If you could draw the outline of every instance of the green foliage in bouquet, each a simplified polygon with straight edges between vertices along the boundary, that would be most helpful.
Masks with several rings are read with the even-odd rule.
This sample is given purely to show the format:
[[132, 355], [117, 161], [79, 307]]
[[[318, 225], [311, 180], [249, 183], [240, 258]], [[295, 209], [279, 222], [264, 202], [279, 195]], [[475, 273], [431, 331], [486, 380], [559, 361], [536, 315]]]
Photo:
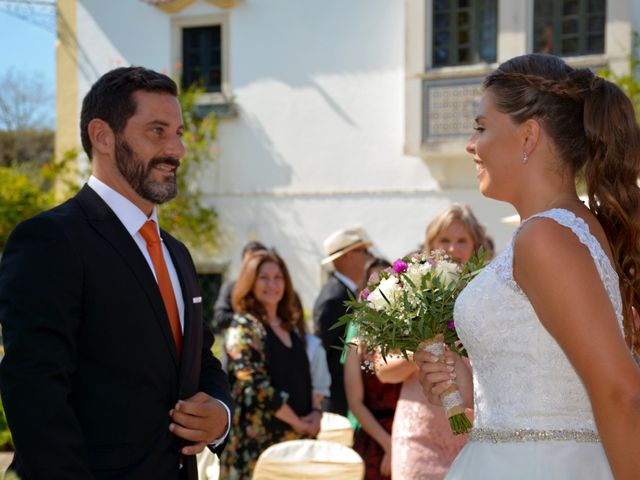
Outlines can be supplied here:
[[429, 255], [424, 255], [410, 259], [406, 257], [393, 263], [393, 269], [388, 269], [370, 283], [361, 293], [359, 300], [352, 296], [348, 302], [349, 312], [340, 318], [333, 328], [353, 322], [357, 328], [360, 340], [365, 344], [368, 351], [379, 350], [383, 358], [399, 351], [405, 358], [409, 358], [409, 352], [414, 352], [422, 342], [440, 334], [444, 335], [444, 343], [453, 351], [465, 357], [466, 352], [460, 343], [453, 320], [453, 312], [455, 301], [461, 291], [484, 266], [484, 256], [482, 252], [462, 266], [439, 251]]
[[[430, 254], [397, 260], [391, 269], [386, 270], [361, 292], [359, 300], [352, 297], [347, 303], [350, 309], [332, 328], [352, 323], [356, 326], [361, 346], [368, 352], [379, 351], [385, 361], [389, 355], [399, 352], [408, 360], [412, 352], [427, 351], [441, 362], [445, 362], [444, 345], [460, 355], [467, 355], [456, 333], [453, 315], [455, 301], [460, 293], [485, 264], [482, 252], [464, 265], [459, 264], [443, 253], [437, 251]], [[453, 382], [440, 397], [453, 434], [467, 433], [472, 425], [464, 412], [464, 406], [457, 385]]]

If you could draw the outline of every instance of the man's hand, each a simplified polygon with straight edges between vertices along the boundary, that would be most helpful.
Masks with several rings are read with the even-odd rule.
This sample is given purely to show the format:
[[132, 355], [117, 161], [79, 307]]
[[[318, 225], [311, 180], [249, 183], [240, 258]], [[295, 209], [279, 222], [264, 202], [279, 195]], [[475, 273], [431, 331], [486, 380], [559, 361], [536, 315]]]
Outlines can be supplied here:
[[202, 452], [206, 446], [222, 436], [227, 430], [227, 412], [222, 404], [217, 400], [202, 392], [199, 392], [187, 399], [178, 401], [175, 407], [169, 413], [173, 422], [168, 426], [173, 434], [194, 443], [181, 449], [184, 455], [192, 455]]

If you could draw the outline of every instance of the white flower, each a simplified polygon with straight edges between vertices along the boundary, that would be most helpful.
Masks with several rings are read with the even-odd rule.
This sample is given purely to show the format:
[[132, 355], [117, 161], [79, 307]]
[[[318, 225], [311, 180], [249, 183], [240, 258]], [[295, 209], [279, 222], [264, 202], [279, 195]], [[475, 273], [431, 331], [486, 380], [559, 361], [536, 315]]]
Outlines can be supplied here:
[[393, 304], [395, 300], [401, 296], [401, 289], [395, 277], [391, 276], [380, 282], [377, 288], [367, 297], [367, 301], [373, 305], [376, 310], [381, 310], [386, 308], [388, 304], [384, 297]]
[[435, 267], [435, 272], [440, 278], [445, 287], [458, 280], [460, 271], [460, 266], [456, 263], [443, 260], [437, 263]]
[[431, 266], [427, 263], [411, 263], [408, 268], [405, 274], [418, 289], [420, 288], [422, 282], [422, 278], [431, 270]]

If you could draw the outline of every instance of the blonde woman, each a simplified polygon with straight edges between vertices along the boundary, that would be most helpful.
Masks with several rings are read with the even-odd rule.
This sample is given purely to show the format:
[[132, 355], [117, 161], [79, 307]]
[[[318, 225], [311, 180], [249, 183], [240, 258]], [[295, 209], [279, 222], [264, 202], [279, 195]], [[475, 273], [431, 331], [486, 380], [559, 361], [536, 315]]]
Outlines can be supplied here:
[[[382, 382], [395, 383], [403, 383], [394, 418], [392, 433], [392, 477], [410, 480], [440, 480], [445, 476], [453, 460], [466, 442], [466, 435], [453, 436], [443, 409], [440, 405], [431, 405], [424, 395], [418, 379], [418, 369], [415, 363], [399, 358], [394, 358], [380, 364], [376, 374]], [[488, 251], [490, 243], [483, 226], [481, 226], [468, 206], [454, 204], [434, 218], [427, 228], [424, 251], [443, 250], [456, 260], [466, 263], [481, 247]], [[487, 252], [486, 258], [492, 256], [492, 249]]]

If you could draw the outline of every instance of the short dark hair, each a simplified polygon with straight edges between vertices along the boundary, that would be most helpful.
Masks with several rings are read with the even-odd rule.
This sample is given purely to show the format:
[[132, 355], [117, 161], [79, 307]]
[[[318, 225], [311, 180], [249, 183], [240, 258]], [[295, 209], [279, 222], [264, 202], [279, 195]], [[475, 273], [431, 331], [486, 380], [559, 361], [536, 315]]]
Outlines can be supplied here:
[[243, 259], [245, 255], [250, 252], [255, 252], [259, 251], [268, 250], [268, 248], [262, 243], [258, 241], [250, 241], [243, 247], [241, 256]]
[[92, 119], [99, 118], [106, 122], [117, 135], [124, 129], [129, 118], [135, 114], [137, 105], [133, 97], [133, 93], [140, 90], [149, 92], [166, 93], [176, 97], [178, 92], [177, 86], [171, 78], [165, 75], [143, 67], [122, 67], [109, 71], [96, 81], [84, 98], [82, 106], [80, 122], [80, 129], [82, 145], [90, 159], [92, 155], [92, 147], [88, 132], [88, 126]]

